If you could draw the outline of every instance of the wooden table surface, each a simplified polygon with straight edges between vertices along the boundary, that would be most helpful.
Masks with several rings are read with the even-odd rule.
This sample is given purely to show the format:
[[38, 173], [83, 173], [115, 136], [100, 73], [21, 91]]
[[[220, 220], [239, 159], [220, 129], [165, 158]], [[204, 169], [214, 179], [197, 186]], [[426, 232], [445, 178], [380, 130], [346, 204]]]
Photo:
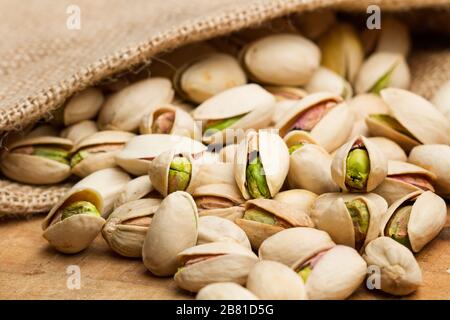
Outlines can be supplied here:
[[[43, 217], [39, 216], [26, 220], [20, 220], [0, 221], [0, 299], [191, 299], [193, 295], [178, 289], [171, 278], [158, 278], [153, 276], [147, 271], [140, 259], [129, 259], [121, 257], [110, 250], [100, 234], [89, 248], [80, 254], [72, 255], [64, 255], [57, 252], [48, 246], [47, 242], [42, 238], [40, 225]], [[416, 256], [422, 269], [424, 283], [418, 291], [403, 299], [450, 299], [450, 209], [449, 207], [446, 226], [437, 238], [430, 243]], [[68, 289], [67, 283], [70, 278], [67, 268], [72, 265], [79, 266], [81, 273], [81, 289]], [[372, 292], [362, 287], [351, 298], [356, 299], [391, 299], [395, 297], [379, 293]]]

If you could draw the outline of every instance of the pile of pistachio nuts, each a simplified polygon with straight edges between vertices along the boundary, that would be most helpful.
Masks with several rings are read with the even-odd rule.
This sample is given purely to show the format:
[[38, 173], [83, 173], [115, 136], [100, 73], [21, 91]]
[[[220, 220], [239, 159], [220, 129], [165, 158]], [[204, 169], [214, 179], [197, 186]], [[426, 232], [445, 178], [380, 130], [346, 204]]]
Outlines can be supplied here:
[[50, 119], [24, 131], [21, 136], [11, 136], [1, 156], [0, 166], [4, 177], [23, 183], [43, 186], [74, 180], [74, 186], [51, 210], [42, 224], [43, 236], [56, 250], [70, 255], [86, 249], [99, 234], [118, 255], [140, 259], [155, 277], [172, 277], [180, 289], [198, 294], [197, 299], [346, 299], [361, 286], [367, 286], [369, 276], [379, 276], [372, 289], [395, 295], [409, 295], [422, 284], [422, 272], [414, 256], [439, 234], [446, 224], [447, 210], [444, 198], [450, 199], [450, 81], [443, 85], [431, 102], [409, 90], [410, 74], [407, 60], [411, 47], [409, 30], [402, 22], [389, 18], [383, 20], [381, 30], [358, 30], [351, 23], [338, 21], [332, 12], [313, 12], [290, 20], [280, 19], [258, 29], [247, 30], [222, 38], [183, 47], [156, 59], [147, 71], [150, 76], [131, 75], [78, 93], [57, 110]]

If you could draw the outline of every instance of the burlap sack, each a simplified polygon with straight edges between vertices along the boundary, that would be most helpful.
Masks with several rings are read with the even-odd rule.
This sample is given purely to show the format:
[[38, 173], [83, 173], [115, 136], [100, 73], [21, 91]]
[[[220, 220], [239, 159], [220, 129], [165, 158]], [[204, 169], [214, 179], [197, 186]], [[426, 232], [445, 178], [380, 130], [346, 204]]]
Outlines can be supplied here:
[[[450, 0], [375, 0], [369, 1], [353, 0], [177, 0], [75, 0], [0, 0], [0, 74], [0, 135], [15, 130], [21, 130], [25, 126], [47, 115], [75, 93], [104, 79], [124, 72], [144, 63], [149, 63], [154, 55], [189, 43], [222, 35], [291, 13], [330, 7], [340, 10], [354, 10], [365, 13], [368, 4], [378, 4], [384, 11], [403, 12], [406, 20], [411, 20], [423, 30], [449, 31]], [[0, 216], [19, 215], [25, 216], [34, 213], [47, 211], [68, 188], [68, 184], [50, 187], [25, 186], [2, 179], [0, 183]], [[412, 90], [429, 97], [442, 82], [450, 77], [450, 50], [441, 50], [434, 52], [414, 52], [411, 59], [413, 78]], [[81, 30], [71, 30], [66, 27], [68, 17], [67, 8], [75, 2], [81, 10]]]

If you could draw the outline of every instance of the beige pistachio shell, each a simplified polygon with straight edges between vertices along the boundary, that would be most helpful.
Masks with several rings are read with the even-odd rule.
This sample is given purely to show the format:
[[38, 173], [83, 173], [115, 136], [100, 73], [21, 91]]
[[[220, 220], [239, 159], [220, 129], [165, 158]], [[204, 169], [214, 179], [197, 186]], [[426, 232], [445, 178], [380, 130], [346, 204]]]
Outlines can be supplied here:
[[[315, 224], [317, 228], [328, 233], [335, 243], [345, 245], [355, 249], [357, 244], [356, 242], [355, 229], [351, 216], [346, 206], [344, 198], [341, 197], [332, 202], [325, 210], [315, 210], [313, 218]], [[358, 250], [362, 251], [369, 242], [378, 237], [380, 224], [385, 212], [377, 204], [362, 196], [356, 196], [351, 200], [361, 200], [366, 204], [369, 214], [369, 218], [366, 236], [362, 245]]]
[[266, 300], [307, 300], [306, 288], [300, 276], [291, 269], [283, 264], [275, 261], [269, 261], [265, 260], [257, 263], [251, 270], [248, 276], [246, 287], [261, 299]]
[[293, 101], [300, 100], [309, 94], [308, 93], [308, 92], [303, 89], [297, 87], [289, 86], [264, 86], [265, 89], [272, 94], [273, 94], [276, 99], [277, 102], [286, 101]]
[[89, 88], [80, 92], [74, 96], [68, 101], [64, 107], [63, 115], [64, 119], [64, 125], [67, 126], [86, 120], [89, 120], [95, 118], [102, 105], [104, 101], [104, 97], [100, 89], [94, 88]]
[[[233, 242], [213, 242], [189, 248], [178, 254], [178, 259], [182, 266], [175, 275], [174, 279], [176, 284], [181, 288], [193, 292], [197, 292], [201, 289], [209, 284], [219, 282], [234, 282], [242, 285], [245, 284], [248, 274], [253, 266], [258, 262], [258, 257], [249, 249]], [[203, 257], [208, 259], [185, 266], [184, 263], [191, 258], [198, 258]]]
[[353, 94], [353, 90], [351, 84], [342, 77], [333, 71], [324, 67], [320, 67], [315, 71], [313, 75], [309, 81], [305, 86], [305, 90], [309, 93], [324, 92], [324, 91], [332, 93], [340, 96], [346, 99], [350, 99]]
[[397, 53], [402, 55], [406, 57], [409, 53], [411, 48], [411, 44], [409, 31], [407, 26], [398, 20], [390, 17], [382, 20], [382, 27], [379, 34], [376, 49], [376, 51], [381, 52], [388, 52]]
[[336, 21], [336, 17], [334, 12], [330, 10], [322, 10], [318, 9], [320, 10], [309, 11], [298, 14], [294, 14], [290, 19], [303, 35], [310, 39], [316, 39], [322, 35], [332, 27]]
[[6, 146], [5, 151], [1, 154], [0, 165], [0, 169], [5, 176], [13, 180], [24, 183], [33, 184], [54, 184], [62, 181], [70, 176], [70, 166], [66, 164], [47, 158], [39, 156], [18, 153], [14, 152], [17, 148], [30, 146], [35, 147], [42, 145], [52, 145], [65, 150], [70, 151], [72, 144], [70, 140], [52, 136], [36, 136], [17, 140]]
[[353, 138], [353, 137], [362, 135], [363, 136], [369, 136], [370, 134], [369, 130], [365, 121], [366, 120], [356, 120], [354, 123], [351, 134], [350, 133], [349, 137]]
[[369, 267], [374, 266], [378, 267], [381, 272], [381, 276], [380, 283], [382, 291], [395, 295], [407, 295], [415, 291], [422, 283], [422, 272], [412, 252], [402, 245], [389, 237], [380, 237], [370, 242], [365, 249], [364, 258]]
[[407, 159], [407, 156], [404, 150], [395, 142], [389, 139], [382, 137], [369, 137], [368, 140], [377, 145], [380, 150], [384, 153], [385, 157], [389, 160], [403, 161], [404, 163]]
[[442, 114], [444, 114], [447, 119], [448, 122], [450, 122], [450, 80], [447, 81], [441, 85], [434, 95], [431, 101]]
[[446, 145], [421, 145], [412, 149], [408, 159], [409, 162], [422, 167], [434, 173], [436, 177], [435, 184], [436, 193], [450, 199], [450, 146]]
[[240, 285], [233, 282], [220, 282], [218, 283], [213, 283], [206, 286], [201, 289], [196, 296], [196, 300], [258, 300], [258, 298], [250, 291]]
[[238, 144], [231, 144], [222, 148], [219, 153], [220, 159], [222, 162], [233, 163], [234, 161], [235, 154], [237, 149]]
[[148, 173], [148, 168], [151, 161], [163, 152], [174, 148], [178, 152], [188, 152], [192, 154], [196, 154], [206, 150], [206, 146], [195, 140], [185, 137], [175, 135], [155, 134], [149, 134], [147, 135], [140, 135], [130, 139], [123, 149], [117, 154], [115, 158], [118, 165], [128, 172], [134, 175], [140, 176]]
[[214, 242], [234, 242], [239, 244], [251, 250], [250, 242], [245, 232], [235, 224], [229, 220], [222, 218], [214, 216], [203, 216], [199, 218], [198, 229], [198, 236], [197, 245]]
[[279, 34], [269, 36], [259, 39], [245, 47], [242, 56], [242, 61], [250, 76], [260, 82], [269, 84], [280, 85], [301, 86], [307, 83], [313, 74], [315, 70], [319, 67], [321, 54], [319, 48], [311, 41], [299, 35], [291, 34]]
[[355, 91], [359, 94], [371, 92], [380, 80], [387, 76], [385, 87], [389, 87], [406, 89], [409, 88], [411, 79], [409, 68], [404, 57], [400, 54], [385, 52], [376, 52], [369, 57], [362, 65], [358, 73], [358, 75], [355, 81]]
[[308, 278], [306, 282], [306, 291], [310, 300], [339, 300], [348, 298], [362, 283], [366, 275], [367, 269], [367, 265], [363, 258], [359, 255], [357, 251], [347, 246], [336, 245], [325, 253], [317, 262]]
[[281, 188], [287, 175], [289, 168], [289, 154], [286, 145], [279, 135], [269, 130], [260, 130], [257, 132], [252, 132], [248, 133], [243, 141], [237, 147], [234, 165], [234, 170], [235, 180], [237, 185], [245, 199], [250, 199], [251, 197], [246, 187], [246, 171], [248, 158], [249, 144], [250, 139], [258, 138], [258, 147], [259, 155], [265, 174], [266, 182], [272, 198]]
[[114, 210], [108, 218], [102, 230], [103, 237], [113, 251], [121, 255], [127, 257], [141, 257], [143, 244], [149, 226], [153, 215], [159, 207], [162, 199], [140, 199], [126, 203]]
[[179, 69], [176, 73], [174, 79], [174, 84], [179, 94], [196, 103], [200, 103], [225, 90], [233, 87], [246, 84], [247, 80], [244, 72], [235, 58], [231, 55], [220, 53], [214, 53], [208, 55], [199, 57]]
[[144, 265], [156, 276], [171, 276], [176, 272], [179, 265], [177, 259], [177, 255], [184, 250], [195, 245], [197, 241], [198, 231], [198, 212], [194, 201], [190, 195], [185, 192], [179, 191], [170, 194], [162, 201], [159, 208], [154, 214], [152, 221], [146, 235], [143, 246], [142, 253]]
[[318, 142], [314, 140], [310, 134], [308, 132], [299, 130], [296, 130], [289, 132], [285, 135], [283, 139], [285, 142], [288, 148], [300, 144], [311, 144], [318, 145]]
[[380, 96], [372, 93], [364, 93], [354, 96], [348, 103], [349, 108], [351, 109], [355, 116], [355, 120], [364, 120], [368, 115], [375, 114], [387, 114], [390, 112], [388, 107]]
[[168, 112], [174, 112], [174, 118], [171, 130], [170, 130], [169, 134], [184, 136], [194, 139], [198, 139], [202, 136], [200, 130], [189, 113], [185, 111], [178, 107], [167, 105], [168, 106], [157, 107], [151, 112], [143, 117], [139, 127], [140, 134], [149, 134], [153, 133], [152, 130], [153, 123], [156, 118], [162, 114]]
[[139, 81], [130, 85], [107, 98], [99, 113], [98, 121], [98, 125], [101, 130], [113, 130], [136, 131], [143, 116], [151, 112], [156, 106], [163, 105], [170, 103], [174, 94], [171, 83], [168, 79], [156, 77]]
[[445, 225], [447, 217], [447, 210], [445, 202], [442, 198], [430, 191], [423, 192], [421, 191], [417, 191], [407, 195], [393, 203], [389, 208], [381, 223], [380, 233], [385, 236], [385, 228], [395, 211], [404, 203], [408, 201], [414, 201], [407, 226], [407, 230], [408, 236], [411, 246], [413, 252], [419, 252], [425, 245], [436, 237]]
[[370, 169], [367, 180], [365, 191], [369, 192], [375, 189], [378, 185], [382, 183], [386, 176], [388, 167], [387, 160], [386, 158], [379, 148], [373, 143], [363, 136], [353, 138], [341, 147], [337, 151], [332, 161], [331, 170], [331, 174], [334, 181], [345, 191], [349, 190], [345, 182], [346, 170], [347, 170], [346, 165], [348, 155], [352, 147], [356, 141], [360, 140], [366, 149], [369, 157], [370, 165]]
[[294, 100], [286, 99], [281, 101], [277, 101], [274, 107], [274, 109], [272, 113], [272, 119], [270, 123], [270, 127], [274, 127], [286, 113], [290, 111], [296, 104], [299, 100]]
[[73, 203], [79, 201], [88, 201], [95, 205], [99, 212], [103, 211], [104, 202], [100, 193], [94, 189], [74, 187], [55, 204], [46, 217], [42, 224], [43, 236], [49, 243], [53, 247], [57, 250], [64, 253], [71, 254], [77, 253], [87, 248], [100, 232], [105, 222], [103, 218], [96, 216], [84, 214], [74, 215], [61, 221], [61, 214], [59, 211]]
[[286, 191], [280, 192], [273, 198], [274, 200], [294, 206], [298, 209], [310, 215], [310, 211], [314, 203], [314, 202], [318, 195], [310, 191], [302, 189], [292, 189]]
[[126, 203], [133, 201], [138, 200], [146, 196], [152, 192], [154, 188], [147, 174], [133, 179], [125, 185], [123, 190], [118, 196], [114, 203], [114, 210]]
[[[419, 176], [427, 180], [431, 185], [436, 180], [436, 176], [431, 172], [418, 166], [406, 162], [396, 161], [388, 161], [388, 174], [386, 178], [373, 192], [383, 197], [388, 203], [390, 205], [399, 199], [415, 191], [423, 191], [424, 189], [405, 181], [393, 178], [392, 176], [410, 174], [414, 176]], [[434, 192], [432, 185], [430, 191]]]
[[[292, 227], [313, 227], [314, 225], [308, 215], [308, 214], [294, 206], [273, 200], [269, 199], [255, 199], [245, 202], [245, 211], [254, 208], [263, 210], [272, 214], [277, 218], [287, 222]], [[285, 227], [262, 223], [255, 221], [247, 220], [242, 218], [235, 221], [236, 224], [245, 231], [249, 239], [253, 249], [257, 250], [263, 241], [274, 234], [285, 229]]]
[[258, 253], [260, 260], [268, 260], [277, 261], [284, 264], [289, 267], [292, 268], [304, 262], [308, 259], [325, 250], [332, 248], [335, 244], [326, 232], [311, 228], [301, 227], [296, 228], [289, 228], [273, 235], [264, 241], [259, 248]]
[[195, 167], [192, 176], [192, 180], [189, 186], [189, 192], [191, 192], [198, 187], [203, 185], [218, 184], [224, 184], [231, 185], [235, 184], [234, 173], [234, 164], [221, 162], [215, 163], [204, 163], [200, 160], [194, 160], [193, 165]]
[[293, 152], [290, 156], [290, 161], [289, 172], [287, 177], [288, 183], [291, 188], [305, 189], [318, 194], [329, 192], [335, 192], [339, 191], [339, 186], [332, 180], [330, 166], [331, 168], [332, 157], [320, 146], [312, 144], [306, 144]]
[[80, 122], [79, 122], [68, 127], [61, 131], [61, 137], [71, 140], [75, 145], [79, 143], [84, 139], [99, 131], [98, 130], [96, 122], [91, 120], [85, 120]]

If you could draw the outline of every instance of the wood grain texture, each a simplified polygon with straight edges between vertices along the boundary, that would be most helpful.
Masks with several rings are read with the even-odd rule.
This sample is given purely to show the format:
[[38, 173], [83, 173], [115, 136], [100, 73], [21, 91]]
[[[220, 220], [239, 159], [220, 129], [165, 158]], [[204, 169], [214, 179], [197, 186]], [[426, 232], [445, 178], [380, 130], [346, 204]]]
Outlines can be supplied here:
[[[140, 259], [127, 259], [117, 255], [109, 249], [105, 242], [100, 235], [88, 249], [78, 255], [63, 255], [50, 248], [47, 243], [41, 236], [41, 227], [42, 217], [35, 217], [29, 220], [17, 220], [0, 222], [0, 299], [162, 299], [192, 299], [193, 295], [178, 289], [171, 278], [158, 278], [151, 275], [145, 268]], [[416, 255], [423, 272], [424, 284], [417, 292], [402, 299], [450, 299], [450, 209], [448, 209], [447, 223], [445, 228], [438, 237], [426, 246], [424, 250]], [[76, 265], [80, 267], [81, 273], [81, 288], [77, 290], [70, 290], [67, 286], [68, 275], [66, 271], [69, 265]], [[352, 297], [352, 299], [394, 299], [395, 297], [370, 291], [362, 287]]]

